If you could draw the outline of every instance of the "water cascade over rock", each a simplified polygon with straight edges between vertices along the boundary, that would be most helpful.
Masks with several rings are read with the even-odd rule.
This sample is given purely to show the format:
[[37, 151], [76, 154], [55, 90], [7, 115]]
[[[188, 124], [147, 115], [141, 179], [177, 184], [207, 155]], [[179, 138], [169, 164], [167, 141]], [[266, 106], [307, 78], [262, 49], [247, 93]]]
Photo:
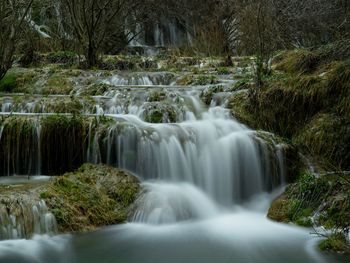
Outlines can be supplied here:
[[[106, 164], [131, 171], [140, 177], [143, 189], [129, 213], [129, 224], [82, 236], [33, 240], [17, 244], [31, 249], [34, 245], [37, 256], [26, 260], [22, 253], [9, 249], [11, 241], [0, 243], [0, 262], [15, 262], [19, 257], [24, 263], [33, 262], [45, 263], [49, 251], [53, 262], [76, 263], [114, 262], [118, 260], [125, 262], [229, 262], [236, 258], [240, 262], [280, 262], [281, 256], [291, 263], [299, 262], [306, 263], [315, 262], [321, 258], [302, 248], [310, 240], [308, 231], [269, 222], [262, 213], [271, 199], [270, 194], [285, 184], [285, 164], [284, 145], [271, 135], [253, 131], [233, 118], [229, 110], [225, 108], [232, 93], [230, 80], [219, 80], [220, 88], [215, 84], [177, 87], [172, 74], [147, 73], [126, 77], [109, 77], [97, 80], [97, 85], [104, 85], [101, 94], [94, 93], [88, 103], [84, 102], [83, 93], [88, 91], [78, 87], [76, 97], [84, 106], [78, 108], [79, 116], [66, 111], [57, 116], [47, 108], [37, 112], [24, 109], [22, 113], [7, 113], [16, 107], [13, 99], [9, 98], [2, 103], [4, 117], [0, 119], [0, 176], [21, 175], [57, 175], [74, 169], [86, 162]], [[45, 233], [50, 232], [53, 221], [40, 202], [26, 206], [25, 212], [30, 207], [29, 218], [43, 216]], [[8, 223], [0, 225], [5, 227], [7, 238], [12, 238], [7, 229], [18, 229], [12, 233], [21, 232], [22, 219], [10, 220], [15, 212], [9, 213], [0, 206], [0, 219]], [[62, 248], [66, 249], [66, 260], [62, 262]], [[33, 227], [41, 226], [40, 219]], [[28, 237], [22, 234], [17, 237]]]
[[33, 200], [29, 195], [27, 199], [21, 198], [17, 198], [14, 196], [6, 198], [1, 198], [0, 202], [0, 240], [11, 239], [32, 238], [34, 234], [51, 234], [49, 235], [57, 234], [57, 227], [55, 218], [46, 205], [44, 201], [40, 200]]

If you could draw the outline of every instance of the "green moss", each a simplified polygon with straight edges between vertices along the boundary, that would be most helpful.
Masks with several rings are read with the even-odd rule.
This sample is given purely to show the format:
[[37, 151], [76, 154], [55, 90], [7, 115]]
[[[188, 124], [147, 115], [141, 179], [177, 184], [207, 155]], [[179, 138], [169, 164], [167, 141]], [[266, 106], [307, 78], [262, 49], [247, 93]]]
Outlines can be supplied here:
[[149, 112], [148, 112], [146, 116], [145, 121], [151, 123], [163, 123], [163, 112], [159, 109], [154, 109]]
[[218, 83], [218, 80], [216, 76], [212, 75], [186, 75], [186, 76], [179, 80], [178, 83], [179, 85], [183, 85], [187, 86], [192, 85], [197, 86], [203, 86], [207, 85], [216, 84]]
[[[300, 176], [297, 182], [287, 187], [286, 192], [272, 203], [271, 207], [268, 214], [269, 218], [282, 222], [292, 222], [299, 225], [308, 227], [313, 226], [322, 226], [335, 232], [336, 236], [331, 236], [330, 239], [323, 242], [322, 246], [325, 250], [342, 251], [346, 251], [346, 247], [340, 246], [339, 237], [344, 237], [349, 230], [350, 214], [350, 185], [348, 180], [340, 174], [322, 175], [318, 177], [305, 171]], [[310, 221], [312, 216], [315, 221]], [[344, 245], [343, 238], [341, 243]], [[318, 215], [313, 217], [316, 213]]]
[[219, 93], [224, 91], [224, 87], [220, 85], [216, 86], [207, 88], [201, 93], [200, 97], [202, 100], [206, 105], [210, 105], [213, 98], [214, 94]]
[[222, 75], [229, 75], [231, 72], [229, 68], [225, 67], [220, 67], [216, 69], [217, 73], [217, 74]]
[[148, 99], [149, 102], [157, 102], [164, 101], [167, 97], [167, 95], [165, 91], [155, 91], [151, 93]]
[[342, 234], [334, 234], [332, 235], [320, 243], [319, 246], [321, 250], [326, 251], [339, 252], [343, 253], [350, 254], [350, 246], [347, 242], [345, 236]]
[[140, 188], [137, 179], [128, 173], [106, 166], [86, 164], [74, 173], [68, 173], [61, 177], [56, 178], [49, 186], [47, 191], [42, 192], [41, 196], [46, 202], [57, 220], [60, 232], [80, 232], [92, 230], [98, 227], [126, 222], [128, 208], [135, 200]]
[[228, 107], [232, 112], [233, 116], [241, 122], [251, 127], [252, 128], [258, 128], [257, 124], [256, 126], [256, 121], [253, 114], [251, 114], [249, 100], [249, 91], [242, 91], [232, 95], [229, 99]]
[[276, 67], [277, 70], [280, 70], [291, 73], [308, 73], [312, 72], [316, 69], [320, 62], [320, 57], [315, 53], [309, 50], [305, 49], [297, 49], [299, 50], [294, 50], [286, 53], [283, 58], [279, 61]]
[[47, 95], [68, 95], [72, 92], [73, 88], [73, 85], [71, 81], [64, 76], [62, 75], [53, 74], [55, 75], [50, 76], [46, 82], [46, 83], [42, 89], [42, 94]]
[[190, 84], [195, 85], [200, 85], [217, 84], [218, 82], [218, 81], [216, 77], [212, 75], [199, 75], [201, 76], [197, 76], [195, 80]]
[[105, 94], [108, 91], [113, 88], [113, 86], [103, 83], [95, 83], [90, 86], [85, 88], [81, 91], [80, 95], [85, 96], [101, 96]]
[[296, 144], [307, 149], [312, 155], [320, 158], [326, 166], [328, 165], [347, 168], [350, 167], [350, 135], [349, 131], [350, 127], [350, 122], [346, 119], [337, 116], [333, 114], [319, 114], [313, 118], [311, 122], [304, 127], [295, 139]]
[[17, 83], [17, 79], [18, 75], [14, 73], [10, 72], [8, 72], [3, 79], [0, 80], [0, 92], [13, 92], [16, 88], [18, 84]]

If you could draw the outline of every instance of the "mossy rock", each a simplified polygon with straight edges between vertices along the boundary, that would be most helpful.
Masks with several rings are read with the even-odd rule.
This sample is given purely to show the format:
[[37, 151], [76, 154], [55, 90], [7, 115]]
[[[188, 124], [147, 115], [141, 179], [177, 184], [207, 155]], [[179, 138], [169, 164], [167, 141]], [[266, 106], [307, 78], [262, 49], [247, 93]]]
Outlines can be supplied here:
[[55, 179], [48, 185], [47, 190], [41, 192], [41, 196], [46, 202], [51, 212], [55, 215], [58, 225], [59, 231], [65, 233], [90, 231], [99, 227], [126, 222], [127, 214], [129, 206], [135, 201], [140, 189], [139, 181], [130, 173], [106, 166], [100, 165], [85, 164], [74, 173], [68, 173]]
[[284, 194], [275, 200], [272, 204], [268, 213], [268, 217], [273, 220], [286, 223], [291, 222], [304, 227], [318, 226], [322, 226], [330, 230], [334, 230], [336, 237], [332, 235], [329, 239], [321, 243], [321, 248], [325, 250], [346, 252], [348, 248], [343, 239], [339, 240], [339, 236], [345, 236], [349, 232], [350, 212], [350, 185], [344, 174], [325, 174], [316, 176], [308, 172], [303, 172], [300, 176], [297, 182], [288, 186]]
[[91, 85], [90, 86], [85, 88], [81, 90], [80, 95], [85, 96], [101, 96], [105, 94], [108, 91], [114, 88], [110, 85], [105, 83], [96, 83]]
[[182, 78], [183, 79], [178, 80], [178, 84], [181, 85], [190, 86], [188, 85], [198, 86], [202, 86], [209, 85], [218, 84], [219, 82], [216, 76], [208, 74], [209, 75], [187, 75]]
[[213, 98], [214, 94], [222, 92], [224, 92], [224, 87], [220, 85], [216, 86], [207, 88], [203, 91], [202, 92], [200, 96], [201, 100], [207, 105], [210, 105]]
[[253, 114], [252, 115], [250, 111], [249, 94], [249, 90], [242, 90], [232, 94], [232, 95], [229, 99], [227, 107], [231, 110], [232, 114], [236, 119], [252, 128], [259, 128], [257, 124]]
[[163, 101], [167, 99], [167, 96], [166, 91], [160, 90], [162, 91], [155, 91], [151, 92], [147, 100], [150, 102], [158, 102]]
[[144, 115], [144, 119], [146, 122], [153, 123], [173, 123], [177, 121], [177, 111], [175, 107], [169, 104], [161, 102], [150, 102], [145, 107]]
[[331, 236], [324, 240], [319, 244], [319, 248], [323, 251], [328, 251], [345, 254], [350, 255], [350, 245], [347, 241], [345, 236], [342, 234], [332, 234]]

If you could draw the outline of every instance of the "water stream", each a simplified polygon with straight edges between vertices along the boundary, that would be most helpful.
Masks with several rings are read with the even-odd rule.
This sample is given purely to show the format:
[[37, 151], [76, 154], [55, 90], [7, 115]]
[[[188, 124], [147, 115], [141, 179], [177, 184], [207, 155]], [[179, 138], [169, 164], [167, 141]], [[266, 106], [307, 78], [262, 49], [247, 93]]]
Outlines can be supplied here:
[[[114, 166], [131, 170], [142, 179], [143, 191], [133, 207], [129, 222], [125, 225], [113, 226], [90, 234], [57, 236], [37, 236], [29, 240], [9, 240], [0, 242], [0, 263], [151, 263], [180, 263], [184, 262], [203, 263], [281, 263], [342, 262], [335, 258], [322, 255], [317, 249], [319, 239], [310, 235], [310, 230], [288, 225], [279, 224], [268, 220], [266, 214], [270, 201], [284, 188], [284, 167], [283, 145], [264, 141], [256, 133], [235, 120], [223, 106], [213, 102], [210, 108], [206, 109], [199, 99], [200, 90], [190, 88], [174, 92], [184, 101], [182, 110], [184, 114], [173, 123], [153, 124], [146, 122], [138, 110], [134, 111], [111, 113], [109, 116], [115, 119], [115, 124], [110, 127], [106, 139], [108, 148], [101, 150], [97, 133], [90, 133], [86, 160], [94, 163], [105, 162]], [[128, 101], [129, 105], [138, 104], [143, 99], [136, 99], [137, 90], [130, 87], [136, 83], [123, 82], [119, 79], [109, 78], [111, 84], [130, 86], [129, 92], [135, 95], [122, 96], [117, 92], [114, 97], [116, 102]], [[162, 87], [167, 95], [174, 93], [172, 85]], [[176, 100], [168, 100], [169, 104], [178, 105]], [[155, 84], [146, 82], [149, 87]]]

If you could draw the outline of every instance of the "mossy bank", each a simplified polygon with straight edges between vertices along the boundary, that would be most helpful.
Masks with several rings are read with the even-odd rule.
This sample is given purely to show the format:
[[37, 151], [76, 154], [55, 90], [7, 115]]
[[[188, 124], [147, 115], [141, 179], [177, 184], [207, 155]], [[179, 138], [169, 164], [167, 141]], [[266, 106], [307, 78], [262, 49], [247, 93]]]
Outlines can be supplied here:
[[[276, 221], [291, 222], [308, 227], [315, 226], [322, 226], [327, 229], [332, 229], [330, 237], [320, 245], [321, 249], [350, 253], [348, 236], [350, 223], [350, 197], [349, 176], [336, 171], [350, 171], [350, 121], [349, 117], [350, 87], [350, 48], [349, 41], [340, 41], [332, 44], [306, 49], [299, 49], [280, 53], [273, 60], [271, 74], [263, 78], [263, 86], [259, 89], [255, 87], [253, 79], [246, 79], [237, 85], [241, 91], [232, 93], [227, 105], [231, 110], [234, 116], [254, 129], [268, 131], [278, 135], [288, 143], [309, 161], [303, 165], [299, 158], [294, 158], [287, 165], [292, 167], [293, 174], [288, 176], [289, 182], [294, 183], [287, 187], [286, 193], [274, 202], [268, 216]], [[305, 171], [306, 166], [311, 163], [318, 173], [314, 174]]]

